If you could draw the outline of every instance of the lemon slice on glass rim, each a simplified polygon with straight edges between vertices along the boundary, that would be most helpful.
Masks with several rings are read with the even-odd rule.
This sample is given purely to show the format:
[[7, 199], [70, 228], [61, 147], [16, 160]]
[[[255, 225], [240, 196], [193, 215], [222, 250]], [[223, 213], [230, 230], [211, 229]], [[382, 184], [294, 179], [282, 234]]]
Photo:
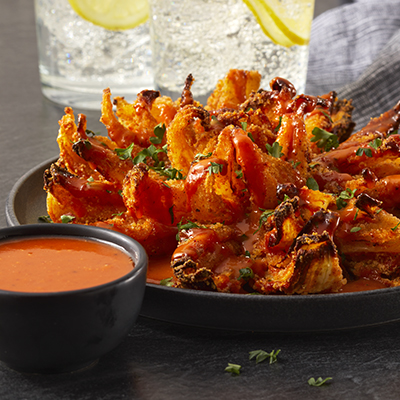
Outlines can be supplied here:
[[309, 0], [296, 0], [294, 7], [301, 7], [300, 12], [293, 16], [288, 14], [287, 5], [282, 4], [282, 0], [243, 0], [244, 2], [252, 12], [265, 34], [275, 43], [282, 46], [289, 47], [296, 45], [305, 45], [309, 43], [311, 29], [310, 29], [313, 16], [313, 2]]
[[135, 28], [146, 21], [149, 16], [149, 8], [147, 0], [68, 0], [71, 6], [76, 13], [84, 19], [94, 24], [109, 30], [122, 30]]

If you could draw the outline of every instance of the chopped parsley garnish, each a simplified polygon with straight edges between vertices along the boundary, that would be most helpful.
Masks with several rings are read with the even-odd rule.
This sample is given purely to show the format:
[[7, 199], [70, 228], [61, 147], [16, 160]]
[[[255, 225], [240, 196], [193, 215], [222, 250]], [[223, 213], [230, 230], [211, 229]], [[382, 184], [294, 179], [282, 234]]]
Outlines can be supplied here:
[[277, 362], [277, 357], [281, 350], [280, 349], [276, 351], [274, 349], [271, 353], [267, 353], [266, 351], [261, 350], [257, 350], [249, 352], [249, 358], [250, 360], [254, 358], [256, 358], [256, 363], [260, 363], [264, 361], [268, 358], [269, 358], [269, 363], [271, 364]]
[[323, 379], [320, 377], [315, 380], [313, 377], [309, 379], [308, 382], [309, 385], [312, 386], [318, 387], [323, 385], [327, 383], [327, 381], [331, 380], [332, 378], [330, 377]]
[[326, 112], [322, 110], [321, 109], [321, 113], [328, 118], [329, 122], [333, 123], [333, 121], [330, 115]]
[[356, 156], [362, 156], [364, 154], [368, 157], [372, 157], [372, 150], [369, 148], [358, 148], [356, 152]]
[[313, 137], [314, 136], [311, 140], [311, 142], [315, 142], [318, 148], [324, 149], [325, 152], [329, 151], [333, 148], [335, 148], [339, 146], [339, 144], [338, 137], [334, 134], [327, 131], [318, 127], [315, 127], [312, 132]]
[[188, 230], [197, 228], [202, 229], [206, 229], [206, 227], [205, 226], [196, 224], [195, 222], [189, 221], [185, 223], [182, 223], [182, 221], [180, 221], [177, 226], [178, 230], [178, 234], [176, 235], [176, 239], [179, 240], [179, 232], [183, 230]]
[[296, 162], [292, 161], [289, 161], [293, 168], [296, 169], [301, 163], [300, 161]]
[[265, 210], [261, 215], [259, 221], [259, 227], [254, 233], [254, 234], [258, 232], [262, 226], [268, 219], [270, 216], [274, 214], [274, 210]]
[[349, 200], [353, 198], [355, 193], [357, 189], [350, 190], [352, 189], [348, 188], [346, 190], [341, 192], [336, 201], [336, 203], [338, 210], [339, 210], [346, 207], [347, 205], [347, 201], [345, 200]]
[[355, 233], [360, 231], [361, 229], [361, 227], [352, 227], [350, 231], [351, 233]]
[[173, 207], [175, 206], [171, 206], [169, 209], [169, 213], [171, 217], [171, 224], [175, 223], [174, 222], [174, 218]]
[[307, 179], [306, 184], [307, 187], [312, 190], [317, 191], [319, 190], [319, 186], [315, 179], [311, 177]]
[[115, 152], [121, 160], [132, 159], [132, 151], [134, 146], [133, 142], [131, 145], [126, 148], [117, 148], [114, 150]]
[[254, 277], [254, 273], [252, 269], [250, 267], [246, 267], [246, 268], [239, 269], [239, 273], [240, 273], [239, 277], [236, 279], [239, 280], [243, 279], [247, 280]]
[[[362, 156], [364, 154], [368, 157], [372, 157], [372, 150], [369, 148], [358, 148], [356, 152], [357, 157], [358, 156]], [[373, 148], [374, 150], [378, 150], [378, 148], [382, 145], [382, 141], [381, 139], [377, 137], [372, 141], [368, 143], [369, 147]]]
[[224, 165], [219, 163], [211, 162], [209, 168], [208, 166], [209, 175], [221, 173], [223, 169]]
[[390, 229], [393, 231], [394, 231], [399, 227], [400, 223], [400, 222], [394, 227]]
[[241, 365], [236, 364], [228, 363], [228, 365], [225, 369], [226, 372], [228, 372], [232, 373], [232, 375], [240, 375]]
[[277, 126], [275, 127], [274, 132], [278, 132], [281, 126], [282, 122], [282, 116], [279, 117], [279, 122]]
[[[162, 168], [160, 169], [156, 169], [156, 170], [160, 175], [168, 177], [168, 179], [177, 180], [185, 179], [181, 171], [183, 170], [178, 170], [175, 168]], [[169, 187], [168, 185], [165, 186]]]
[[134, 147], [133, 143], [126, 148], [117, 148], [114, 150], [121, 160], [131, 159], [134, 164], [143, 163], [147, 164], [147, 160], [149, 159], [153, 160], [153, 165], [148, 167], [165, 176], [166, 176], [170, 179], [184, 179], [182, 175], [179, 170], [173, 169], [165, 168], [165, 163], [159, 160], [159, 153], [167, 153], [167, 144], [166, 144], [160, 148], [156, 148], [155, 144], [161, 144], [163, 139], [164, 134], [166, 130], [165, 124], [159, 124], [154, 128], [154, 132], [155, 136], [149, 139], [152, 144], [148, 147], [139, 152], [133, 159], [132, 156], [132, 152]]
[[48, 223], [52, 223], [53, 221], [51, 219], [49, 215], [42, 215], [44, 216], [39, 216], [38, 219], [40, 221]]
[[243, 121], [240, 122], [240, 123], [243, 130], [247, 133], [248, 137], [253, 141], [251, 142], [255, 142], [254, 138], [251, 132], [249, 132], [246, 130], [248, 125], [247, 122]]
[[163, 279], [160, 281], [160, 285], [169, 287], [173, 286], [173, 280], [172, 282], [173, 278], [171, 277]]
[[137, 164], [142, 162], [145, 163], [147, 158], [151, 158], [154, 162], [154, 168], [163, 168], [164, 166], [164, 162], [160, 161], [158, 157], [158, 154], [163, 153], [167, 153], [167, 145], [165, 145], [160, 149], [156, 148], [153, 144], [147, 148], [138, 153], [133, 160], [133, 164]]
[[88, 140], [84, 140], [83, 142], [85, 146], [88, 150], [92, 148], [92, 145], [90, 141]]
[[376, 138], [372, 141], [368, 145], [376, 150], [382, 145], [382, 141], [381, 139], [377, 137], [378, 138]]
[[255, 142], [254, 138], [251, 132], [247, 132], [248, 137], [253, 141], [251, 142]]
[[152, 144], [161, 144], [166, 130], [166, 128], [165, 124], [161, 123], [154, 128], [154, 131], [155, 137], [150, 137], [149, 139]]
[[211, 157], [212, 153], [210, 152], [206, 154], [202, 154], [200, 153], [196, 154], [194, 158], [194, 162], [197, 162], [201, 160], [206, 159], [210, 157]]
[[282, 152], [283, 147], [277, 142], [274, 142], [271, 147], [267, 142], [266, 147], [266, 148], [269, 154], [270, 155], [276, 158], [279, 158], [283, 156], [284, 155]]
[[235, 173], [236, 173], [236, 177], [239, 179], [243, 178], [243, 171], [241, 170], [236, 170]]
[[61, 223], [68, 223], [75, 219], [75, 216], [67, 215], [62, 215], [61, 218]]

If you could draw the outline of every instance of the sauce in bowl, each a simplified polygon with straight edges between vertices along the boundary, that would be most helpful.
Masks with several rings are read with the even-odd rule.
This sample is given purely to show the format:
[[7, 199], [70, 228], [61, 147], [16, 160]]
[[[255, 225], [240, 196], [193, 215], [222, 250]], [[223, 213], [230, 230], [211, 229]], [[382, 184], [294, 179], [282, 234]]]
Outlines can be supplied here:
[[23, 292], [57, 292], [81, 289], [100, 285], [117, 279], [129, 273], [134, 267], [133, 261], [127, 253], [117, 247], [94, 240], [61, 237], [23, 238], [7, 240], [0, 242], [0, 290]]

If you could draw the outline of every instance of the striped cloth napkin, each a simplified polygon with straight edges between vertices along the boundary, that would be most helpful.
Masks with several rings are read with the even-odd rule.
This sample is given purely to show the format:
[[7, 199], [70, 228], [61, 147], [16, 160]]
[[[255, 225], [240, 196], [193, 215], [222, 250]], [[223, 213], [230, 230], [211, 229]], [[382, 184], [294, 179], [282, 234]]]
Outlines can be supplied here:
[[371, 117], [376, 117], [394, 106], [400, 99], [400, 0], [360, 0], [327, 11], [316, 18], [313, 22], [310, 44], [310, 54], [306, 90], [306, 94], [319, 95], [334, 90], [338, 93], [339, 98], [353, 99], [354, 111], [353, 116], [357, 130], [366, 125]]

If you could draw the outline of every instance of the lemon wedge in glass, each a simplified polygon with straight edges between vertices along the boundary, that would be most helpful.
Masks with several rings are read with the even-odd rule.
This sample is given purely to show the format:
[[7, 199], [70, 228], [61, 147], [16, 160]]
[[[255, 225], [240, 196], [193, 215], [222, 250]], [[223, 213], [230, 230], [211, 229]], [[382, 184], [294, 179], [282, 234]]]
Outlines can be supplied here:
[[266, 35], [275, 43], [282, 46], [289, 47], [296, 45], [305, 45], [309, 43], [312, 19], [314, 10], [313, 1], [307, 0], [295, 0], [287, 1], [277, 0], [243, 0], [252, 12]]
[[135, 28], [146, 21], [149, 16], [149, 8], [147, 0], [68, 0], [74, 11], [80, 16], [86, 20], [94, 24], [110, 30], [122, 30]]

